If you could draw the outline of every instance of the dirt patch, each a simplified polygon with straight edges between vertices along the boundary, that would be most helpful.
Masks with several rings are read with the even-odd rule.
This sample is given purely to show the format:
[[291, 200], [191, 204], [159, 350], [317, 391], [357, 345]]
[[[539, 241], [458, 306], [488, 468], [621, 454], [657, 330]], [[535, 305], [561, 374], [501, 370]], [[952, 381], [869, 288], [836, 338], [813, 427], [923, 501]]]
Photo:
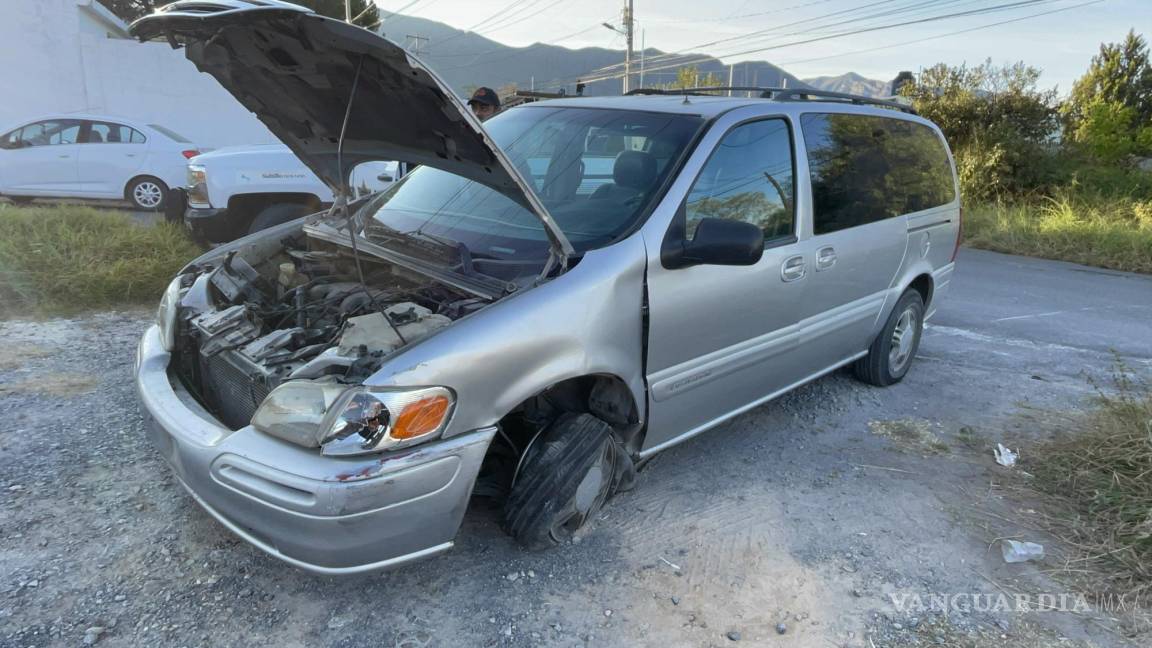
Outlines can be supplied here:
[[95, 376], [63, 373], [46, 373], [15, 382], [0, 384], [0, 395], [15, 393], [55, 396], [73, 396], [93, 392], [100, 381]]
[[18, 368], [24, 365], [27, 361], [48, 356], [50, 352], [45, 347], [29, 344], [12, 344], [14, 345], [0, 347], [0, 370], [9, 370]]
[[868, 422], [868, 427], [873, 434], [887, 438], [905, 448], [928, 454], [944, 454], [949, 452], [950, 447], [939, 438], [939, 423], [922, 419], [909, 418], [897, 420], [874, 420]]

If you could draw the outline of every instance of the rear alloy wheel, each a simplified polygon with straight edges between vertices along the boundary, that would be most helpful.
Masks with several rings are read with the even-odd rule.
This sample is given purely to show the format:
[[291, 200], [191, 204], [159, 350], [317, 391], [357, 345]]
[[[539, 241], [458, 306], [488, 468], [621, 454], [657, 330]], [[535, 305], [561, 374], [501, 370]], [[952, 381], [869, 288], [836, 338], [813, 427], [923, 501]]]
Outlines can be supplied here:
[[128, 186], [126, 192], [126, 198], [136, 209], [144, 211], [158, 211], [163, 209], [168, 192], [168, 188], [164, 182], [154, 177], [144, 176], [133, 180]]
[[856, 377], [864, 382], [879, 386], [887, 386], [900, 381], [907, 373], [918, 348], [923, 328], [924, 302], [918, 291], [910, 289], [901, 296], [882, 330], [870, 347], [867, 355], [856, 362], [853, 367]]
[[525, 547], [536, 549], [550, 547], [568, 540], [576, 530], [586, 525], [612, 495], [631, 486], [635, 470], [629, 454], [614, 437], [610, 424], [590, 414], [564, 414], [543, 432], [527, 450], [511, 492], [505, 504], [504, 528]]

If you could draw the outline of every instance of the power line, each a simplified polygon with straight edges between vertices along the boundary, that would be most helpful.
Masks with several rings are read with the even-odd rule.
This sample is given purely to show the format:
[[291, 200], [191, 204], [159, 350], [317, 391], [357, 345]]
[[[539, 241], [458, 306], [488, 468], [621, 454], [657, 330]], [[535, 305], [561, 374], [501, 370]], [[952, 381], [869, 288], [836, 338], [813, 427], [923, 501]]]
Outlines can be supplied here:
[[[817, 30], [895, 15], [929, 7], [938, 7], [960, 1], [969, 2], [973, 0], [910, 0], [911, 4], [884, 9], [867, 15], [848, 18], [816, 25], [808, 28], [781, 34], [772, 34], [788, 28], [821, 21], [827, 18], [840, 17], [867, 9], [889, 4], [898, 0], [877, 0], [870, 3], [817, 16], [806, 18], [741, 35], [721, 39], [691, 46], [685, 49], [701, 49], [732, 41], [761, 40], [783, 36], [794, 36], [813, 33]], [[650, 62], [670, 61], [687, 55], [676, 53], [671, 53], [652, 58]], [[593, 72], [607, 72], [620, 66], [614, 65], [599, 69]]]
[[[740, 56], [828, 40], [863, 33], [868, 33], [917, 24], [922, 24], [955, 18], [1009, 10], [1022, 7], [1061, 1], [1062, 0], [1020, 0], [978, 9], [933, 16], [894, 23], [844, 31], [832, 34], [734, 52], [730, 52], [719, 55], [725, 57]], [[697, 58], [681, 61], [675, 64], [650, 68], [655, 71], [677, 67], [694, 62], [704, 62], [714, 60], [717, 56], [701, 55]], [[600, 76], [587, 76], [582, 78], [586, 82], [590, 82], [620, 78], [621, 74], [605, 74]]]
[[955, 31], [903, 42], [813, 58], [784, 61], [779, 65], [786, 65], [825, 60], [899, 47], [990, 28], [1066, 11], [1104, 2], [1106, 0], [1091, 0], [1079, 4], [1027, 15], [1019, 17]]

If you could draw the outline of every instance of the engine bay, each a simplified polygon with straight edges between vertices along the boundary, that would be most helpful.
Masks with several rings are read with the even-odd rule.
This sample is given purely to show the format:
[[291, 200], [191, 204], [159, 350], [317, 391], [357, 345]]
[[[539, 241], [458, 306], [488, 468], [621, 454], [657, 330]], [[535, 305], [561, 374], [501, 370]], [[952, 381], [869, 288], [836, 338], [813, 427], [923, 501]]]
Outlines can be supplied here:
[[380, 368], [385, 358], [402, 348], [423, 339], [491, 302], [439, 283], [420, 274], [344, 247], [301, 236], [289, 239], [269, 254], [233, 252], [184, 276], [188, 286], [178, 318], [174, 357], [175, 372], [199, 402], [233, 430], [248, 425], [255, 410], [271, 390], [287, 380], [327, 378], [347, 384], [359, 384]]

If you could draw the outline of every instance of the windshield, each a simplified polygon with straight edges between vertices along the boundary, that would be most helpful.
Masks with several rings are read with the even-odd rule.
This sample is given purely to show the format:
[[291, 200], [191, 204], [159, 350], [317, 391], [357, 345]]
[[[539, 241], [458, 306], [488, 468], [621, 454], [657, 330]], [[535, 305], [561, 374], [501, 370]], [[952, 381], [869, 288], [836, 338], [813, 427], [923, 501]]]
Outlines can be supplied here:
[[[520, 171], [578, 253], [604, 245], [628, 230], [652, 202], [672, 167], [704, 120], [696, 116], [587, 108], [526, 107], [507, 111], [485, 122], [485, 129]], [[549, 243], [543, 224], [532, 212], [499, 192], [453, 174], [422, 166], [365, 206], [365, 236], [384, 245], [403, 235], [466, 250], [473, 259], [522, 262], [547, 258]]]

